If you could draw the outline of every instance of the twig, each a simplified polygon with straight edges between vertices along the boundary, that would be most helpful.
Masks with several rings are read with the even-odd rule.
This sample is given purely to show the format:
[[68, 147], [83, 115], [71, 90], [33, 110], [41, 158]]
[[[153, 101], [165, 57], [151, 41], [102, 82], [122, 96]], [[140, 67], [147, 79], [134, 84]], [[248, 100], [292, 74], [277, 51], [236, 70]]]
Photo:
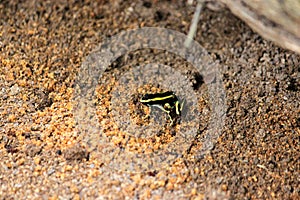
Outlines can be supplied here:
[[184, 44], [184, 45], [187, 49], [190, 45], [193, 39], [193, 38], [195, 35], [197, 29], [197, 25], [199, 20], [200, 14], [203, 6], [204, 0], [198, 0], [195, 13], [194, 14], [188, 35], [186, 40]]

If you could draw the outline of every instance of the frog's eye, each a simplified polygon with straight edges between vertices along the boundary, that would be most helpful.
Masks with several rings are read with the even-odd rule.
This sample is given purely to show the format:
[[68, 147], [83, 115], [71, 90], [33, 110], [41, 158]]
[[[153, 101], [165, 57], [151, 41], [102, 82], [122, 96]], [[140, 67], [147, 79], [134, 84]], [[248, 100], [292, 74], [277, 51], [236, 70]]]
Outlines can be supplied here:
[[172, 108], [170, 104], [169, 103], [165, 103], [164, 106], [166, 109], [171, 109]]

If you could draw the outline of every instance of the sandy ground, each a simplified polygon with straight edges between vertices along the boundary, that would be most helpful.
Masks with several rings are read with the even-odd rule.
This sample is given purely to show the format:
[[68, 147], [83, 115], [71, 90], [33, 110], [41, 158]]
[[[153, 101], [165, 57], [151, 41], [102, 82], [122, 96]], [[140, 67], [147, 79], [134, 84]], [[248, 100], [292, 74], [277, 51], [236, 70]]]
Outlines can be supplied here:
[[[0, 157], [0, 199], [93, 199], [97, 197], [101, 199], [258, 199], [299, 199], [300, 191], [300, 56], [290, 51], [284, 50], [263, 39], [223, 7], [219, 12], [204, 8], [199, 23], [196, 39], [219, 65], [227, 102], [225, 125], [212, 150], [204, 156], [197, 156], [197, 149], [201, 147], [201, 134], [205, 134], [206, 116], [199, 118], [199, 132], [190, 150], [182, 157], [175, 160], [160, 168], [155, 168], [140, 172], [122, 170], [135, 160], [124, 160], [128, 157], [99, 156], [96, 150], [91, 152], [77, 128], [72, 110], [74, 106], [73, 97], [76, 77], [84, 60], [104, 39], [126, 30], [148, 26], [168, 28], [187, 34], [195, 7], [187, 5], [185, 1], [54, 1], [1, 1], [0, 6]], [[121, 132], [116, 124], [110, 122], [112, 110], [110, 101], [114, 86], [122, 89], [118, 82], [118, 77], [132, 66], [154, 61], [172, 66], [177, 70], [183, 70], [189, 67], [187, 62], [163, 51], [148, 51], [140, 50], [118, 59], [100, 80], [95, 101], [100, 124], [116, 150], [131, 151], [138, 155], [145, 146], [156, 146], [159, 150], [166, 143], [171, 144], [174, 130], [164, 129], [164, 134], [158, 135], [150, 141], [127, 138], [126, 133]], [[138, 107], [134, 98], [129, 101], [132, 114], [141, 125], [149, 123], [141, 117], [149, 111]], [[205, 84], [197, 87], [200, 99], [198, 107], [202, 110], [209, 110], [209, 103], [205, 95]], [[160, 91], [157, 85], [147, 85], [137, 89], [134, 95]], [[112, 160], [121, 166], [111, 167]], [[191, 71], [182, 72], [189, 78]], [[195, 85], [193, 75], [189, 80]]]

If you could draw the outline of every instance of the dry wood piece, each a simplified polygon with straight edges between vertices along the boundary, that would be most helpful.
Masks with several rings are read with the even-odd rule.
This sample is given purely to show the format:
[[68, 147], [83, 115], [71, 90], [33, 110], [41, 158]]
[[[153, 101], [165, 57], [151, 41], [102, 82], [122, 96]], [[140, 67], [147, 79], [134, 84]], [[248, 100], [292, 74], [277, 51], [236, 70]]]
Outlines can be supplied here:
[[263, 0], [265, 1], [257, 0], [219, 0], [223, 3], [236, 15], [244, 21], [253, 29], [265, 38], [270, 40], [283, 47], [294, 51], [300, 53], [300, 0]]

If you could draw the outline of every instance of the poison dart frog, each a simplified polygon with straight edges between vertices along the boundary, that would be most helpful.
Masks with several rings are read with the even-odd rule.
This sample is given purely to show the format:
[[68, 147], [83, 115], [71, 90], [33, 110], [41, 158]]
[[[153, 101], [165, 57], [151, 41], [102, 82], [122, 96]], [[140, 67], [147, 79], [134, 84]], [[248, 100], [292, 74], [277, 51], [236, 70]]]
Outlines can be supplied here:
[[172, 126], [174, 124], [174, 120], [179, 117], [180, 117], [181, 113], [184, 103], [184, 101], [181, 103], [178, 99], [176, 95], [171, 91], [167, 91], [167, 92], [151, 94], [145, 94], [140, 100], [141, 103], [150, 107], [157, 107], [166, 113], [167, 113], [169, 118], [171, 122], [170, 126]]

